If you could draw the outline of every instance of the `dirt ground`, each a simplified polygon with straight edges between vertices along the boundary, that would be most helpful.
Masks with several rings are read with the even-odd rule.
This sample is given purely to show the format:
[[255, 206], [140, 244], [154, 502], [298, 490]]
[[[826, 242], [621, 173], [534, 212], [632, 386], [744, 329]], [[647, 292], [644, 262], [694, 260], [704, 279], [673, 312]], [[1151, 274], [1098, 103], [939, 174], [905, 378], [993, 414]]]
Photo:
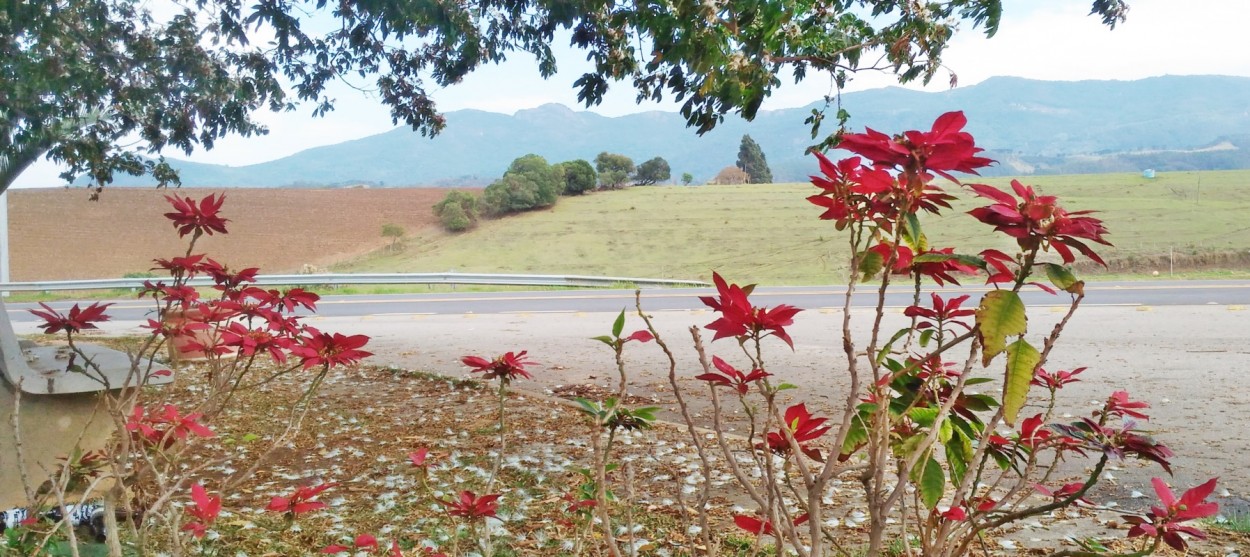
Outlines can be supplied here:
[[185, 244], [161, 215], [170, 209], [164, 195], [199, 198], [225, 190], [229, 235], [201, 238], [197, 252], [230, 255], [221, 262], [233, 268], [260, 267], [263, 273], [295, 273], [305, 265], [321, 268], [383, 247], [391, 241], [381, 236], [381, 225], [393, 222], [411, 234], [437, 224], [430, 208], [450, 190], [443, 188], [243, 189], [214, 190], [204, 189], [107, 188], [96, 202], [90, 201], [84, 188], [13, 190], [9, 192], [10, 252], [11, 279], [15, 281], [119, 278], [126, 274], [148, 272], [154, 256], [170, 257], [182, 254]]

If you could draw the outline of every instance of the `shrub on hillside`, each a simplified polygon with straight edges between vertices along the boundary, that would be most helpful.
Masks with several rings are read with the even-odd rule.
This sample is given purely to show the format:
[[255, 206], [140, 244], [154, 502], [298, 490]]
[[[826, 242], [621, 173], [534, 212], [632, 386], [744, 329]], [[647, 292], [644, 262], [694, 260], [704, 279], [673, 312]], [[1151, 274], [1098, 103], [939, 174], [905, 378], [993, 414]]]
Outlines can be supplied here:
[[434, 213], [440, 220], [441, 225], [448, 231], [457, 232], [469, 229], [476, 224], [478, 213], [478, 198], [467, 192], [454, 190], [448, 192], [444, 199], [433, 206]]
[[624, 155], [605, 152], [601, 152], [596, 158], [595, 165], [599, 175], [600, 188], [618, 188], [624, 185], [636, 169], [632, 159]]
[[661, 157], [656, 157], [645, 162], [638, 166], [636, 175], [634, 177], [635, 185], [651, 185], [669, 180], [671, 176], [671, 170], [668, 162]]
[[515, 160], [503, 177], [487, 187], [483, 193], [482, 210], [486, 215], [497, 216], [555, 205], [559, 194], [564, 189], [564, 181], [561, 169], [557, 166], [549, 165], [543, 157], [531, 153]]
[[579, 195], [596, 187], [598, 176], [593, 166], [586, 160], [579, 159], [561, 163], [556, 165], [563, 173], [564, 186], [563, 195]]
[[729, 166], [721, 170], [708, 184], [721, 185], [744, 184], [749, 182], [750, 177], [745, 171], [735, 166]]

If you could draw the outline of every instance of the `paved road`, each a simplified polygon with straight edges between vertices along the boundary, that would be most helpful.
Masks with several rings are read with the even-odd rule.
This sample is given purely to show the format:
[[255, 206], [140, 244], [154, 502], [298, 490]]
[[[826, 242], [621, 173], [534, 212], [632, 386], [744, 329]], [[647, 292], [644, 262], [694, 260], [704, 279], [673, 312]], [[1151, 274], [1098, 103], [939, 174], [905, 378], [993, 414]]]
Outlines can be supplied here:
[[[566, 312], [614, 312], [633, 305], [633, 290], [563, 290], [562, 291], [416, 294], [326, 296], [319, 305], [319, 315], [326, 318], [401, 315], [475, 314]], [[1160, 281], [1093, 283], [1087, 286], [1085, 306], [1178, 306], [1250, 304], [1250, 281]], [[759, 304], [771, 306], [782, 303], [809, 309], [840, 307], [842, 286], [815, 286], [811, 287], [773, 287], [757, 289], [752, 298]], [[644, 289], [644, 307], [650, 311], [699, 309], [704, 307], [697, 296], [715, 294], [711, 289], [666, 289]], [[153, 306], [148, 301], [120, 300], [109, 310], [115, 321], [140, 321]], [[1053, 296], [1030, 287], [1025, 294], [1025, 303], [1031, 307], [1067, 304], [1067, 295]], [[36, 319], [25, 310], [38, 306], [28, 303], [6, 304], [11, 318], [16, 324]], [[901, 288], [887, 296], [886, 304], [889, 308], [910, 306], [911, 294]], [[860, 289], [853, 298], [856, 307], [870, 307], [875, 301], [875, 292]], [[986, 286], [962, 287], [963, 292], [973, 294], [986, 291]], [[58, 302], [49, 305], [60, 310], [67, 309], [72, 303]]]

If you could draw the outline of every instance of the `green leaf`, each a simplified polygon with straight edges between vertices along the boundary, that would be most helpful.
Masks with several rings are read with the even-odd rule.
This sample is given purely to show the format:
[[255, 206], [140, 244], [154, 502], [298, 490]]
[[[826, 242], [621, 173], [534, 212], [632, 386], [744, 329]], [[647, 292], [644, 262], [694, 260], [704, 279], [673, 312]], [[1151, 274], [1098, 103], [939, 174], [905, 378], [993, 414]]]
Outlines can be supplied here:
[[1041, 357], [1038, 351], [1023, 339], [1019, 339], [1007, 347], [1007, 367], [1004, 385], [1003, 397], [1003, 405], [1004, 421], [1009, 425], [1014, 425], [1016, 417], [1026, 401], [1030, 384], [1037, 366], [1040, 362]]
[[915, 213], [907, 213], [903, 225], [904, 239], [915, 254], [924, 251], [925, 238], [922, 232], [918, 217]]
[[913, 260], [913, 264], [928, 263], [935, 263], [955, 260], [968, 265], [981, 269], [986, 269], [985, 260], [977, 256], [957, 254], [927, 253], [922, 255], [916, 256]]
[[917, 407], [908, 410], [908, 416], [919, 425], [927, 428], [932, 426], [939, 412], [939, 408]]
[[1059, 289], [1074, 294], [1080, 294], [1083, 290], [1084, 282], [1077, 279], [1072, 272], [1070, 267], [1066, 267], [1055, 263], [1045, 263], [1043, 266], [1051, 283]]
[[966, 395], [963, 400], [964, 407], [975, 412], [980, 412], [987, 411], [998, 406], [998, 401], [991, 396], [983, 394], [974, 394], [972, 395]]
[[616, 319], [613, 325], [612, 332], [612, 337], [619, 338], [623, 331], [624, 326], [625, 322], [625, 311], [623, 308], [620, 313]]
[[920, 471], [918, 485], [921, 494], [921, 498], [926, 507], [930, 509], [934, 508], [941, 499], [944, 493], [945, 483], [945, 474], [940, 464], [934, 458], [930, 457], [923, 462], [923, 470]]
[[884, 260], [881, 254], [877, 252], [866, 251], [861, 253], [861, 258], [859, 266], [859, 271], [861, 275], [861, 280], [868, 280], [874, 277], [882, 268], [884, 264]]
[[881, 363], [884, 358], [889, 354], [893, 344], [909, 332], [912, 329], [904, 328], [896, 332], [882, 347], [879, 351], [876, 360], [877, 363]]
[[592, 340], [596, 340], [610, 346], [614, 346], [614, 338], [604, 335], [601, 336], [592, 337]]
[[991, 382], [994, 380], [992, 378], [984, 377], [966, 379], [965, 386], [971, 386]]
[[1016, 292], [1004, 290], [993, 290], [984, 295], [976, 312], [976, 321], [980, 338], [983, 348], [983, 365], [988, 366], [991, 360], [1005, 349], [1007, 337], [1024, 334], [1027, 329], [1027, 319], [1024, 304]]
[[922, 347], [926, 347], [934, 335], [936, 330], [931, 328], [925, 330], [920, 334], [919, 339], [919, 345]]
[[242, 436], [241, 440], [245, 443], [250, 443], [259, 439], [260, 439], [260, 435], [253, 433], [247, 433]]
[[960, 432], [955, 434], [950, 440], [945, 443], [945, 451], [946, 457], [950, 470], [950, 475], [952, 483], [957, 485], [961, 483], [967, 470], [968, 463], [974, 456], [971, 441]]
[[790, 383], [783, 383], [776, 386], [774, 390], [775, 392], [779, 392], [785, 390], [798, 389], [797, 385]]

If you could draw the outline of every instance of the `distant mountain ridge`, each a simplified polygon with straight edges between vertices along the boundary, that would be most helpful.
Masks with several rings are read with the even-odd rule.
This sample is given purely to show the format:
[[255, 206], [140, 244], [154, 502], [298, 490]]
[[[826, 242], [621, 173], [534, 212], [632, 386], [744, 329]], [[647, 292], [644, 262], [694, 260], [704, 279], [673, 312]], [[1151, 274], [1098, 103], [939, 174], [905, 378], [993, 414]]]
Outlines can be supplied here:
[[[895, 87], [844, 94], [841, 105], [851, 113], [851, 129], [871, 128], [889, 132], [927, 127], [937, 115], [950, 110], [964, 110], [970, 121], [968, 129], [999, 163], [989, 175], [1084, 172], [1250, 168], [1250, 78], [1225, 76], [1165, 76], [1132, 81], [1086, 81], [1064, 82], [998, 77], [970, 86], [932, 94]], [[816, 167], [803, 150], [812, 142], [804, 120], [821, 102], [806, 107], [761, 112], [752, 123], [733, 116], [701, 138], [688, 128], [679, 114], [655, 111], [610, 118], [552, 103], [510, 115], [473, 110], [448, 112], [445, 132], [430, 140], [405, 127], [347, 142], [309, 149], [278, 160], [238, 167], [171, 160], [187, 186], [232, 186], [265, 187], [367, 184], [378, 186], [485, 184], [500, 176], [514, 158], [534, 152], [554, 163], [578, 158], [592, 160], [601, 150], [625, 154], [640, 162], [659, 155], [669, 162], [675, 178], [688, 171], [701, 184], [735, 161], [741, 135], [749, 134], [762, 146], [777, 181], [803, 181]], [[119, 177], [118, 185], [150, 185], [150, 178]]]

